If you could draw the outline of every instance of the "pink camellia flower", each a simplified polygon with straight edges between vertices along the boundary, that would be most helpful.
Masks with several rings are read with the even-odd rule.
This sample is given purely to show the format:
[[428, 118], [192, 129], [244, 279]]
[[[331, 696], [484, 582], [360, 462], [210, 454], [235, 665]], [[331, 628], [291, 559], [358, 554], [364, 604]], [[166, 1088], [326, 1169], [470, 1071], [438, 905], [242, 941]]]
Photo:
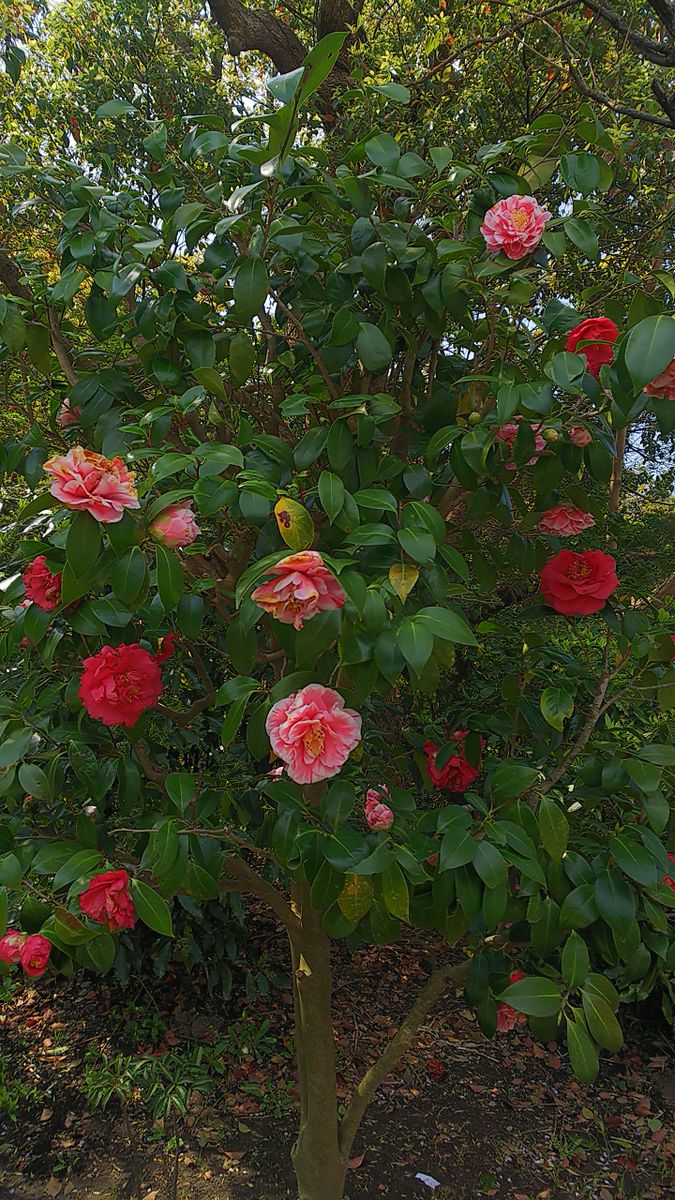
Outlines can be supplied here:
[[[468, 734], [468, 730], [458, 730], [451, 734], [449, 740], [459, 742], [457, 753], [451, 757], [442, 768], [437, 768], [436, 761], [439, 747], [429, 740], [424, 744], [424, 751], [427, 757], [427, 769], [435, 787], [463, 794], [479, 774], [479, 768], [473, 766], [467, 761], [462, 743]], [[481, 748], [484, 743], [481, 738]]]
[[[509, 1005], [505, 1003], [498, 1004], [497, 1021], [497, 1028], [499, 1032], [509, 1032], [517, 1026], [525, 1024], [526, 1020], [525, 1014], [519, 1012]], [[519, 971], [514, 971], [509, 978], [509, 983], [514, 983], [525, 977], [523, 972]]]
[[587, 615], [600, 611], [608, 598], [618, 587], [615, 559], [599, 550], [590, 550], [579, 553], [568, 550], [562, 550], [546, 563], [540, 574], [540, 588], [545, 600], [555, 611], [564, 615]]
[[274, 704], [267, 717], [266, 727], [273, 750], [286, 763], [289, 776], [296, 783], [311, 784], [336, 775], [361, 739], [361, 716], [354, 711], [345, 708], [343, 698], [338, 692], [319, 684], [311, 684]]
[[[524, 418], [520, 415], [512, 422], [505, 423], [497, 429], [496, 436], [499, 440], [507, 444], [512, 451], [519, 429], [519, 424]], [[540, 432], [541, 426], [537, 425], [530, 425], [534, 436], [534, 455], [528, 460], [527, 465], [531, 465], [535, 463], [541, 453], [546, 447], [546, 441]], [[517, 470], [512, 455], [506, 464], [506, 470]]]
[[587, 446], [594, 440], [589, 430], [584, 427], [572, 427], [569, 431], [570, 440], [571, 440], [573, 444], [581, 448], [585, 448]]
[[144, 711], [156, 705], [162, 686], [161, 671], [155, 657], [136, 643], [116, 647], [104, 646], [95, 654], [84, 660], [78, 695], [89, 715], [109, 726], [120, 724], [130, 728], [136, 723]]
[[664, 371], [644, 387], [644, 391], [647, 395], [658, 398], [667, 398], [675, 401], [675, 359], [674, 357]]
[[520, 259], [536, 248], [541, 239], [546, 222], [550, 219], [552, 214], [540, 206], [534, 197], [513, 195], [497, 202], [485, 215], [481, 230], [489, 250], [495, 252], [502, 251], [512, 260]]
[[369, 828], [374, 831], [388, 830], [394, 822], [394, 814], [392, 810], [383, 800], [390, 798], [389, 791], [386, 785], [382, 785], [377, 789], [368, 789], [364, 806], [364, 815]]
[[80, 908], [84, 914], [97, 923], [105, 926], [111, 933], [121, 929], [135, 928], [135, 911], [129, 888], [129, 877], [125, 868], [102, 873], [93, 877], [79, 897]]
[[565, 345], [568, 352], [577, 352], [586, 358], [587, 371], [597, 379], [602, 365], [611, 363], [614, 355], [614, 344], [619, 334], [618, 326], [609, 318], [587, 318], [568, 333]]
[[19, 962], [21, 958], [21, 948], [24, 941], [25, 935], [19, 931], [9, 930], [0, 938], [0, 961], [10, 964], [15, 964]]
[[178, 548], [192, 543], [199, 535], [201, 531], [197, 524], [189, 503], [182, 502], [166, 507], [150, 524], [149, 531], [156, 540], [170, 548]]
[[101, 523], [115, 523], [122, 519], [125, 508], [136, 509], [140, 507], [134, 482], [135, 477], [119, 457], [108, 459], [98, 453], [76, 446], [65, 455], [56, 455], [44, 464], [44, 470], [55, 477], [50, 492], [67, 507], [77, 511], [86, 511]]
[[62, 427], [66, 427], [77, 423], [80, 418], [80, 409], [76, 406], [71, 406], [70, 398], [66, 397], [63, 401], [56, 417], [56, 423]]
[[23, 579], [26, 597], [43, 610], [49, 611], [58, 606], [61, 600], [61, 573], [52, 573], [49, 569], [44, 555], [37, 555], [23, 573]]
[[[663, 882], [664, 885], [675, 891], [675, 879], [668, 875], [664, 875]], [[669, 852], [667, 855], [668, 860], [675, 865], [675, 854]]]
[[346, 596], [341, 586], [326, 567], [321, 554], [315, 551], [307, 550], [285, 557], [266, 572], [273, 577], [253, 591], [252, 598], [259, 606], [282, 623], [293, 624], [296, 629], [300, 629], [304, 622], [320, 612], [338, 609], [344, 605]]
[[571, 504], [562, 502], [547, 510], [543, 513], [537, 524], [540, 531], [562, 537], [568, 537], [577, 535], [595, 524], [595, 519], [590, 513], [586, 512]]
[[33, 977], [40, 977], [46, 970], [48, 965], [52, 947], [48, 939], [40, 934], [34, 934], [26, 937], [21, 947], [20, 956], [21, 965], [26, 974]]

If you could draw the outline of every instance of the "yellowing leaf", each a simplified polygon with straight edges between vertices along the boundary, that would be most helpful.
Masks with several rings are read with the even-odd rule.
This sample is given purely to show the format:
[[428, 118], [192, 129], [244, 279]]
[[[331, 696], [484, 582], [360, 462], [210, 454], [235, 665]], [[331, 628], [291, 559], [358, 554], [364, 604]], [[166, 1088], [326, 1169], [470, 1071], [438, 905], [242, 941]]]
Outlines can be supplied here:
[[287, 497], [282, 497], [275, 506], [274, 511], [280, 534], [286, 544], [294, 551], [304, 550], [311, 546], [314, 539], [314, 529], [311, 517], [305, 508], [297, 502]]
[[419, 569], [409, 564], [404, 564], [398, 563], [391, 566], [389, 573], [389, 581], [403, 604], [408, 596], [414, 587], [419, 577]]
[[348, 875], [342, 892], [338, 898], [338, 904], [343, 914], [349, 921], [356, 923], [368, 912], [373, 902], [374, 894], [372, 879], [367, 876]]

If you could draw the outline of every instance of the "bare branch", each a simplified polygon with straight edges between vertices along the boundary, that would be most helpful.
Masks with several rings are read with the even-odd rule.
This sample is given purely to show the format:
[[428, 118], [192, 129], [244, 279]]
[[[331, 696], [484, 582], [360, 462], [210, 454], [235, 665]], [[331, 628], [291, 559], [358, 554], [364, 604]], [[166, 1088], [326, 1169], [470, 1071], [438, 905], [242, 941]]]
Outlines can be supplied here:
[[225, 32], [230, 53], [235, 57], [246, 51], [258, 51], [268, 56], [280, 73], [286, 73], [300, 67], [307, 53], [305, 46], [290, 25], [274, 16], [272, 12], [259, 9], [249, 9], [237, 0], [208, 0], [213, 19]]
[[455, 965], [449, 965], [434, 971], [421, 991], [407, 1016], [374, 1065], [366, 1072], [354, 1092], [340, 1127], [340, 1147], [343, 1155], [347, 1156], [365, 1111], [376, 1090], [410, 1047], [424, 1018], [436, 1002], [441, 998], [449, 984], [461, 985], [466, 977], [470, 965], [468, 961]]

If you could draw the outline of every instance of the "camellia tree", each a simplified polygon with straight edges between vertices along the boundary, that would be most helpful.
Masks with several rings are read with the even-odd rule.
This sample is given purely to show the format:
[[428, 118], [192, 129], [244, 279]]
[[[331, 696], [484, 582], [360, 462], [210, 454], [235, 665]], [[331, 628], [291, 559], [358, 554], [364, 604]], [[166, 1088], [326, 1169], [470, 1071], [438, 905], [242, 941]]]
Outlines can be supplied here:
[[[1, 149], [4, 180], [62, 221], [57, 278], [26, 254], [3, 260], [0, 313], [5, 371], [21, 366], [29, 428], [4, 446], [4, 472], [36, 493], [16, 516], [20, 538], [3, 596], [0, 881], [23, 900], [0, 941], [1, 961], [30, 975], [112, 968], [118, 932], [140, 923], [170, 937], [173, 897], [206, 901], [232, 890], [263, 900], [289, 934], [301, 1120], [293, 1155], [300, 1200], [341, 1200], [351, 1147], [367, 1105], [448, 986], [463, 987], [487, 1036], [528, 1020], [536, 1038], [566, 1037], [572, 1068], [583, 1082], [596, 1077], [599, 1049], [619, 1049], [618, 992], [672, 963], [667, 914], [675, 899], [668, 858], [668, 775], [675, 763], [667, 717], [675, 695], [672, 610], [621, 588], [606, 509], [617, 431], [646, 414], [668, 436], [675, 412], [675, 325], [664, 271], [626, 278], [625, 295], [591, 307], [550, 294], [552, 262], [598, 260], [612, 233], [602, 202], [613, 172], [597, 149], [606, 133], [595, 115], [539, 117], [520, 137], [483, 148], [475, 162], [458, 162], [446, 145], [421, 154], [375, 129], [334, 164], [323, 142], [298, 144], [301, 113], [338, 58], [344, 34], [321, 40], [300, 68], [270, 81], [271, 109], [227, 129], [221, 117], [198, 116], [179, 145], [124, 101], [106, 103], [99, 119], [136, 121], [140, 166], [110, 187], [104, 172], [88, 175], [64, 159], [41, 165], [14, 142]], [[429, 943], [429, 976], [391, 1042], [339, 1112], [331, 1015], [331, 942], [392, 943], [408, 925]], [[527, 194], [531, 165], [555, 157], [545, 197]], [[621, 717], [628, 697], [646, 715], [629, 730]]]

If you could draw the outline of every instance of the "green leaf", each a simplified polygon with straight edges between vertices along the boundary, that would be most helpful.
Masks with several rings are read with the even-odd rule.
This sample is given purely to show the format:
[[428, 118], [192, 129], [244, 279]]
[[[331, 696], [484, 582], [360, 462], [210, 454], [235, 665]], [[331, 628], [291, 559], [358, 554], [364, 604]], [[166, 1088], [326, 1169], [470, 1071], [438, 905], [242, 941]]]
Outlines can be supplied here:
[[341, 31], [329, 34], [320, 40], [305, 58], [303, 66], [304, 75], [295, 97], [295, 103], [298, 110], [304, 105], [311, 95], [315, 93], [334, 68], [348, 33]]
[[11, 890], [18, 889], [23, 879], [23, 868], [17, 856], [12, 853], [9, 853], [0, 858], [0, 884]]
[[152, 870], [153, 877], [160, 881], [173, 866], [178, 856], [180, 847], [180, 840], [175, 821], [167, 820], [150, 836], [149, 848], [153, 863]]
[[311, 516], [303, 505], [288, 497], [283, 496], [274, 507], [274, 512], [280, 534], [285, 543], [294, 551], [304, 550], [311, 546], [314, 539], [314, 528]]
[[7, 929], [8, 913], [8, 894], [6, 888], [2, 887], [0, 890], [0, 937], [3, 936]]
[[395, 171], [400, 158], [400, 149], [397, 142], [390, 134], [380, 133], [366, 141], [364, 148], [367, 156], [374, 165], [381, 167], [387, 171]]
[[622, 760], [626, 771], [643, 793], [650, 794], [658, 790], [661, 782], [661, 768], [652, 763], [643, 761], [639, 759], [626, 759]]
[[381, 878], [382, 895], [388, 912], [406, 922], [410, 921], [409, 906], [409, 893], [407, 880], [399, 864], [394, 860], [383, 872]]
[[492, 793], [495, 800], [499, 801], [516, 798], [532, 787], [538, 776], [538, 771], [534, 768], [507, 760], [500, 763], [497, 767], [492, 778]]
[[345, 496], [345, 488], [341, 479], [336, 475], [324, 470], [319, 477], [318, 486], [319, 499], [331, 525], [340, 513], [343, 507]]
[[245, 323], [260, 311], [267, 296], [269, 287], [269, 279], [265, 264], [260, 257], [246, 257], [237, 271], [234, 282], [234, 305], [233, 318]]
[[556, 1015], [560, 1011], [561, 1005], [561, 994], [558, 985], [552, 980], [537, 976], [526, 976], [522, 979], [509, 985], [502, 994], [498, 997], [499, 1001], [510, 1005], [518, 1011], [536, 1017], [543, 1017]]
[[538, 825], [542, 843], [553, 860], [560, 860], [566, 850], [569, 838], [569, 823], [562, 809], [558, 803], [546, 797], [542, 797], [539, 807], [538, 816]]
[[[231, 339], [228, 352], [228, 359], [232, 383], [235, 388], [244, 384], [250, 377], [253, 371], [256, 359], [255, 347], [250, 337], [243, 331], [237, 331]], [[225, 398], [227, 394], [221, 379], [220, 386]], [[219, 395], [218, 391], [213, 394]]]
[[612, 1011], [616, 1011], [620, 1002], [620, 998], [618, 993], [612, 982], [605, 975], [590, 973], [586, 979], [584, 985], [584, 990], [588, 993], [594, 994], [606, 1001]]
[[148, 928], [161, 935], [172, 937], [173, 933], [171, 910], [166, 901], [154, 890], [140, 880], [132, 879], [130, 884], [133, 903], [137, 915]]
[[101, 856], [99, 852], [87, 849], [76, 852], [61, 866], [54, 876], [52, 885], [55, 890], [67, 887], [74, 881], [91, 874], [101, 862]]
[[371, 908], [374, 898], [374, 887], [372, 877], [365, 875], [352, 875], [346, 877], [343, 888], [337, 900], [340, 910], [349, 921], [355, 924], [365, 916]]
[[156, 548], [157, 584], [159, 595], [163, 607], [166, 613], [177, 606], [182, 594], [184, 581], [184, 570], [174, 551], [158, 544]]
[[466, 620], [454, 611], [438, 607], [425, 607], [418, 612], [415, 619], [423, 624], [434, 637], [460, 644], [474, 646], [478, 644], [474, 635]]
[[599, 246], [597, 233], [588, 221], [578, 218], [567, 218], [564, 223], [564, 230], [570, 241], [588, 258], [597, 261], [599, 254]]
[[89, 966], [101, 974], [106, 974], [111, 968], [114, 962], [117, 948], [115, 939], [109, 933], [102, 933], [83, 944], [77, 951], [77, 957], [85, 966]]
[[376, 325], [364, 321], [361, 325], [356, 341], [356, 348], [357, 354], [365, 370], [377, 374], [383, 372], [388, 366], [393, 356], [392, 348], [388, 339]]
[[585, 980], [590, 970], [590, 958], [586, 944], [576, 932], [571, 932], [562, 951], [561, 962], [563, 978], [570, 989], [578, 989]]
[[371, 90], [381, 94], [396, 103], [407, 104], [411, 101], [411, 93], [410, 89], [398, 83], [391, 82], [386, 84], [376, 85], [372, 85]]
[[637, 756], [644, 761], [660, 766], [675, 766], [675, 747], [667, 744], [652, 743], [643, 747], [637, 752]]
[[[243, 720], [248, 703], [249, 695], [236, 701], [231, 706], [224, 719], [221, 731], [221, 740], [222, 748], [227, 749], [234, 740]], [[255, 684], [256, 691], [259, 685]]]
[[609, 1051], [617, 1052], [623, 1043], [623, 1037], [621, 1029], [612, 1009], [608, 1003], [594, 991], [588, 991], [585, 987], [582, 991], [582, 1001], [584, 1013], [590, 1034], [598, 1045]]
[[48, 778], [44, 771], [37, 764], [29, 763], [23, 763], [19, 769], [19, 781], [23, 789], [30, 796], [42, 800], [49, 800], [51, 796], [51, 790]]
[[96, 120], [125, 115], [136, 112], [135, 106], [126, 101], [119, 99], [113, 99], [104, 103], [98, 107], [94, 115]]
[[66, 558], [75, 575], [85, 575], [89, 573], [96, 562], [100, 551], [101, 539], [100, 527], [97, 521], [87, 512], [79, 512], [72, 518], [66, 541]]
[[416, 562], [422, 564], [432, 562], [436, 555], [436, 543], [431, 533], [427, 529], [411, 528], [399, 529], [397, 536], [402, 549]]
[[619, 872], [613, 869], [601, 872], [596, 880], [595, 887], [595, 896], [599, 912], [604, 919], [613, 929], [620, 931], [630, 924], [635, 918], [635, 897], [633, 891]]
[[460, 867], [473, 861], [479, 844], [466, 827], [459, 821], [450, 827], [443, 837], [440, 850], [438, 870], [442, 872]]
[[184, 594], [179, 601], [177, 609], [177, 624], [182, 634], [190, 640], [196, 640], [201, 633], [205, 610], [205, 603], [201, 595], [191, 594]]
[[562, 731], [565, 719], [572, 715], [574, 708], [574, 701], [572, 696], [562, 688], [556, 687], [547, 687], [542, 693], [540, 700], [540, 709], [545, 719], [553, 728]]
[[403, 623], [397, 632], [397, 644], [400, 651], [407, 662], [417, 674], [421, 673], [433, 650], [434, 641], [433, 636], [427, 628], [421, 622], [414, 618], [410, 618]]
[[642, 388], [662, 373], [675, 356], [675, 317], [659, 313], [658, 315], [646, 317], [631, 329], [625, 343], [623, 353], [626, 366], [636, 388]]
[[590, 884], [582, 884], [571, 891], [563, 901], [560, 911], [560, 924], [562, 928], [572, 928], [576, 929], [583, 928], [593, 923], [598, 917], [598, 909], [595, 897], [594, 886]]
[[566, 1016], [567, 1043], [571, 1066], [575, 1075], [582, 1083], [589, 1084], [593, 1082], [597, 1076], [599, 1069], [599, 1062], [597, 1050], [584, 1028], [574, 1020]]
[[145, 557], [139, 546], [132, 546], [110, 568], [109, 579], [113, 592], [122, 603], [133, 606], [135, 601], [139, 598], [144, 591], [147, 579], [147, 567]]
[[474, 868], [488, 889], [492, 889], [506, 886], [508, 874], [507, 863], [498, 849], [488, 841], [480, 840], [473, 861]]
[[299, 834], [300, 824], [299, 814], [294, 808], [288, 807], [282, 811], [273, 828], [271, 837], [272, 845], [278, 862], [283, 866], [287, 866], [294, 856]]
[[0, 769], [10, 766], [24, 757], [30, 746], [33, 735], [33, 730], [22, 727], [5, 735], [0, 743]]
[[185, 812], [196, 793], [196, 784], [194, 776], [185, 770], [168, 774], [165, 780], [166, 791], [181, 813]]
[[623, 833], [612, 838], [609, 847], [621, 870], [632, 879], [645, 886], [652, 887], [657, 881], [657, 866], [652, 856], [643, 844], [628, 833]]

